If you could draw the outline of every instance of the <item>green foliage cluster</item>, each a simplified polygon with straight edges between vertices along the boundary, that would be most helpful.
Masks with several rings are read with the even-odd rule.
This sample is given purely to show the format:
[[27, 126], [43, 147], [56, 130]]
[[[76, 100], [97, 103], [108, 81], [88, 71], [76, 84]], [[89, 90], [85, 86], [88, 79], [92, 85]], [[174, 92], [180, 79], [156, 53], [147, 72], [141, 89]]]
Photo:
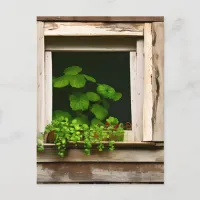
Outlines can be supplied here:
[[[109, 114], [108, 110], [110, 106], [110, 102], [114, 102], [120, 100], [122, 96], [122, 93], [117, 92], [114, 88], [110, 86], [105, 84], [97, 83], [96, 79], [88, 75], [82, 73], [82, 68], [78, 66], [72, 66], [65, 69], [62, 76], [55, 78], [53, 78], [53, 85], [55, 88], [72, 87], [74, 91], [69, 95], [69, 99], [70, 105], [71, 110], [68, 110], [68, 112], [60, 111], [54, 111], [54, 117], [58, 117], [63, 116], [67, 117], [69, 119], [75, 119], [81, 124], [92, 124], [92, 125], [103, 122]], [[89, 91], [81, 92], [76, 89], [84, 88], [87, 82], [92, 82], [96, 87], [96, 91]], [[93, 118], [90, 122], [87, 117], [88, 115], [87, 113], [88, 111], [93, 114]], [[71, 115], [75, 112], [75, 116]]]
[[[67, 111], [69, 112], [58, 110], [54, 111], [53, 115], [53, 119], [51, 123], [46, 126], [44, 133], [42, 133], [41, 137], [46, 133], [52, 133], [55, 135], [55, 139], [54, 143], [56, 144], [59, 156], [64, 157], [66, 152], [67, 147], [69, 142], [73, 142], [76, 146], [78, 142], [83, 141], [84, 145], [84, 150], [87, 155], [91, 155], [91, 148], [95, 145], [100, 152], [105, 148], [103, 141], [108, 141], [109, 144], [108, 147], [109, 150], [114, 150], [114, 145], [115, 141], [123, 141], [124, 133], [124, 128], [122, 123], [119, 123], [118, 119], [114, 117], [109, 117], [109, 111], [110, 103], [115, 102], [121, 99], [122, 94], [118, 92], [112, 87], [105, 84], [97, 83], [96, 79], [90, 76], [85, 74], [81, 74], [82, 68], [78, 66], [72, 66], [65, 69], [63, 75], [57, 78], [53, 77], [53, 87], [58, 88], [69, 87], [73, 88], [72, 94], [71, 92], [69, 96], [70, 108], [72, 109]], [[88, 82], [95, 84], [95, 91], [87, 91], [86, 84]], [[42, 139], [38, 137], [38, 151], [44, 150]], [[90, 112], [93, 117], [91, 121], [88, 118], [88, 112]], [[84, 88], [83, 92], [78, 89]]]
[[[64, 157], [66, 153], [67, 145], [68, 147], [69, 142], [73, 142], [76, 146], [78, 142], [83, 141], [84, 145], [84, 152], [88, 155], [90, 155], [92, 146], [95, 145], [99, 151], [101, 151], [106, 148], [105, 147], [103, 143], [103, 141], [109, 141], [108, 149], [112, 151], [113, 149], [114, 151], [114, 145], [115, 141], [122, 141], [124, 136], [124, 133], [123, 124], [119, 124], [118, 119], [113, 117], [109, 117], [106, 121], [106, 125], [94, 124], [89, 126], [86, 124], [79, 124], [77, 120], [76, 119], [70, 120], [66, 117], [62, 116], [63, 117], [59, 117], [56, 119], [52, 120], [52, 122], [46, 126], [45, 131], [46, 133], [53, 132], [54, 132], [56, 140], [54, 141], [57, 147], [59, 157]], [[38, 143], [38, 150], [40, 151], [44, 150], [42, 143]]]

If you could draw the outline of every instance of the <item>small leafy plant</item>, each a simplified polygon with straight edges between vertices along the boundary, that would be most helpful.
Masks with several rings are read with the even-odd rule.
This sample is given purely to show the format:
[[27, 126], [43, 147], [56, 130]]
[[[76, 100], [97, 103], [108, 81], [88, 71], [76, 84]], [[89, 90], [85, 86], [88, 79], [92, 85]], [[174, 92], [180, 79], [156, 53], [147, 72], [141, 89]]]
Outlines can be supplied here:
[[[110, 150], [114, 150], [114, 145], [115, 141], [123, 141], [124, 135], [124, 129], [123, 124], [118, 122], [120, 121], [117, 118], [109, 116], [110, 103], [118, 101], [122, 98], [122, 93], [118, 92], [112, 87], [106, 84], [98, 83], [95, 78], [85, 74], [82, 74], [82, 68], [78, 66], [72, 66], [65, 69], [62, 76], [58, 77], [57, 78], [53, 77], [53, 87], [56, 88], [71, 87], [69, 96], [70, 108], [67, 112], [59, 110], [54, 111], [53, 115], [53, 119], [51, 123], [47, 125], [44, 132], [41, 136], [42, 137], [46, 134], [53, 135], [53, 141], [57, 147], [59, 157], [64, 157], [69, 143], [77, 146], [80, 141], [82, 141], [84, 145], [84, 151], [87, 155], [91, 155], [91, 149], [95, 146], [99, 151], [103, 151], [103, 149], [107, 148]], [[38, 139], [38, 151], [44, 150], [43, 141], [44, 140]], [[88, 90], [86, 86], [87, 82], [94, 84], [93, 90]], [[108, 146], [105, 147], [103, 141], [108, 141]], [[89, 114], [92, 118], [88, 118]]]
[[[113, 149], [114, 151], [114, 146], [115, 140], [118, 141], [122, 141], [124, 133], [123, 124], [118, 124], [118, 119], [114, 118], [115, 117], [110, 117], [107, 119], [107, 123], [111, 122], [105, 126], [101, 124], [100, 125], [96, 124], [89, 126], [86, 124], [79, 124], [77, 120], [76, 119], [70, 120], [66, 117], [61, 116], [59, 118], [52, 120], [52, 122], [46, 126], [45, 131], [45, 133], [50, 133], [55, 135], [55, 139], [54, 142], [57, 146], [58, 154], [60, 157], [64, 157], [66, 153], [67, 145], [68, 147], [69, 142], [74, 142], [73, 143], [76, 147], [78, 142], [83, 141], [84, 147], [84, 152], [88, 155], [92, 154], [91, 153], [91, 148], [92, 148], [94, 144], [100, 152], [101, 151], [106, 148], [105, 147], [103, 143], [103, 141], [109, 141], [108, 149], [112, 151]], [[38, 143], [38, 150], [40, 151], [44, 150], [44, 148], [42, 143]], [[43, 137], [44, 133], [42, 133]]]
[[[54, 88], [72, 87], [72, 91], [69, 97], [70, 106], [71, 110], [66, 111], [68, 112], [58, 110], [54, 112], [54, 118], [62, 116], [66, 117], [69, 119], [76, 119], [79, 124], [101, 124], [109, 114], [108, 110], [111, 102], [115, 102], [121, 99], [122, 93], [118, 92], [112, 87], [106, 84], [97, 83], [96, 79], [88, 75], [82, 73], [82, 68], [78, 66], [72, 66], [65, 69], [62, 76], [55, 78], [53, 78], [53, 84]], [[95, 85], [95, 91], [87, 91], [86, 83], [89, 82]], [[88, 120], [88, 112], [92, 114], [93, 118]]]

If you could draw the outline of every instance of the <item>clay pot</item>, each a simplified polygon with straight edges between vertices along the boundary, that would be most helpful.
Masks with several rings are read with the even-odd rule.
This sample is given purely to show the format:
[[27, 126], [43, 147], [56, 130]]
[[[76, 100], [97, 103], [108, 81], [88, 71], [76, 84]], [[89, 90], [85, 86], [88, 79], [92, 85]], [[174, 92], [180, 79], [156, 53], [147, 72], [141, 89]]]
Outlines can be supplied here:
[[[48, 133], [47, 134], [46, 142], [49, 143], [54, 143], [54, 142], [56, 138], [55, 132], [53, 131], [52, 131]], [[45, 132], [45, 134], [46, 134], [46, 133]]]

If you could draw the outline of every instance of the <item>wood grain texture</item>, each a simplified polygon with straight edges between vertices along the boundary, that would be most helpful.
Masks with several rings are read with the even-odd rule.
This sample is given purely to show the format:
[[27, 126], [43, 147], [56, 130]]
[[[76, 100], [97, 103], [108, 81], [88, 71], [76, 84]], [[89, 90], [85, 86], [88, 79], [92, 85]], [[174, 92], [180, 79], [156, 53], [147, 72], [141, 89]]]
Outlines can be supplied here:
[[157, 23], [152, 23], [152, 52], [153, 72], [152, 77], [153, 97], [153, 114], [152, 118], [153, 130], [153, 141], [164, 141], [164, 23], [162, 22], [155, 22]]
[[159, 182], [164, 182], [164, 168], [163, 164], [150, 163], [149, 164], [143, 163], [93, 163], [38, 163], [37, 166], [37, 183], [62, 183], [85, 182], [110, 182], [108, 183], [117, 182], [122, 182], [137, 183], [141, 182], [144, 183]]
[[[162, 142], [128, 142], [122, 141], [124, 142], [115, 142], [114, 144], [116, 148], [145, 148], [149, 149], [152, 148], [154, 149], [158, 147], [159, 145], [159, 147], [164, 146], [164, 143]], [[46, 143], [44, 144], [45, 148], [54, 148], [55, 146], [55, 144], [51, 143]], [[82, 141], [78, 142], [77, 143], [77, 147], [75, 148], [83, 148], [84, 146], [84, 142]], [[74, 142], [69, 141], [71, 142], [68, 143], [68, 147], [70, 148], [74, 148]], [[107, 141], [103, 141], [100, 143], [104, 144], [105, 147], [108, 147], [109, 146], [109, 142]], [[93, 144], [91, 144], [95, 147], [99, 144], [97, 143]]]
[[145, 57], [144, 62], [145, 60], [144, 83], [144, 95], [143, 118], [143, 141], [164, 141], [164, 23], [153, 23], [151, 24], [145, 24], [144, 29], [144, 49]]
[[60, 21], [77, 22], [162, 22], [164, 21], [164, 17], [162, 16], [38, 16], [37, 19], [39, 21], [53, 21], [51, 22], [58, 21], [56, 22]]
[[137, 118], [136, 114], [137, 115], [136, 109], [135, 109], [137, 105], [136, 106], [135, 95], [135, 88], [136, 90], [135, 85], [136, 75], [135, 71], [137, 62], [137, 59], [136, 52], [130, 52], [130, 84], [131, 92], [130, 90], [131, 94], [131, 118], [132, 128], [133, 136], [132, 140], [135, 141], [136, 128], [135, 119]]
[[52, 52], [48, 51], [45, 51], [45, 127], [48, 124], [52, 121]]
[[143, 40], [138, 40], [137, 43], [137, 52], [136, 54], [131, 52], [130, 54], [130, 58], [131, 78], [131, 93], [132, 121], [132, 125], [134, 134], [134, 141], [138, 142], [142, 141], [143, 137], [143, 99], [144, 75], [144, 55], [143, 57], [144, 51], [144, 44]]
[[42, 22], [37, 22], [37, 136], [39, 136], [41, 131], [42, 132], [44, 131], [45, 117], [45, 85], [44, 78], [45, 80], [44, 73], [44, 23]]
[[152, 119], [153, 113], [153, 105], [152, 90], [153, 92], [152, 83], [152, 76], [153, 72], [152, 63], [152, 40], [151, 23], [145, 23], [144, 30], [144, 93], [143, 112], [143, 141], [152, 141], [153, 139]]
[[44, 27], [44, 35], [47, 36], [143, 36], [143, 25], [142, 23], [138, 24], [132, 23], [104, 23], [96, 22], [90, 23], [74, 22], [45, 22]]
[[137, 47], [137, 60], [136, 68], [137, 66], [136, 73], [136, 92], [135, 90], [136, 105], [137, 105], [135, 109], [136, 109], [137, 115], [138, 117], [135, 119], [136, 123], [135, 122], [136, 130], [135, 137], [135, 141], [142, 141], [143, 139], [143, 110], [144, 92], [144, 41], [143, 39], [141, 40], [142, 39], [138, 40], [136, 45]]
[[104, 51], [102, 52], [111, 51], [118, 51], [122, 52], [127, 51], [135, 51], [136, 49], [136, 41], [135, 37], [110, 37], [106, 36], [96, 37], [95, 36], [91, 37], [83, 36], [85, 37], [76, 36], [78, 37], [73, 37], [67, 36], [69, 37], [62, 36], [58, 37], [54, 36], [56, 37], [45, 37], [45, 50], [48, 51]]
[[71, 149], [67, 150], [66, 156], [64, 158], [60, 158], [57, 153], [57, 151], [54, 147], [54, 149], [45, 149], [45, 151], [37, 153], [37, 161], [38, 163], [43, 162], [88, 162], [92, 163], [95, 162], [103, 163], [101, 162], [123, 162], [121, 163], [130, 162], [164, 162], [164, 150], [162, 149], [156, 149], [152, 150], [146, 149], [133, 149], [121, 150], [117, 149], [113, 151], [106, 151], [100, 152], [96, 149], [92, 149], [91, 154], [90, 156], [86, 155], [83, 150], [84, 149]]

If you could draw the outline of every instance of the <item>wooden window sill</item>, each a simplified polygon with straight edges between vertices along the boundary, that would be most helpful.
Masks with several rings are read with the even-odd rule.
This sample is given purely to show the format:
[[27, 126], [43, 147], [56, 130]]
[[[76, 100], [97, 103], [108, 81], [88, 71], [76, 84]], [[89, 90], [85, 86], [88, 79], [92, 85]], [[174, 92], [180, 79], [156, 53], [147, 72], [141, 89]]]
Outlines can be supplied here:
[[[144, 148], [157, 148], [162, 147], [160, 148], [164, 147], [164, 142], [125, 142], [121, 141], [123, 142], [115, 142], [114, 144], [115, 148], [139, 148], [137, 147]], [[82, 148], [84, 144], [84, 142], [83, 141], [79, 141], [78, 143], [77, 141], [77, 146], [74, 145], [74, 142], [69, 142], [68, 144], [68, 148]], [[47, 148], [56, 148], [56, 145], [53, 143], [44, 143], [44, 147]], [[102, 143], [106, 146], [110, 145], [109, 144], [109, 141], [102, 141]], [[97, 143], [93, 144], [94, 147], [99, 144]]]

